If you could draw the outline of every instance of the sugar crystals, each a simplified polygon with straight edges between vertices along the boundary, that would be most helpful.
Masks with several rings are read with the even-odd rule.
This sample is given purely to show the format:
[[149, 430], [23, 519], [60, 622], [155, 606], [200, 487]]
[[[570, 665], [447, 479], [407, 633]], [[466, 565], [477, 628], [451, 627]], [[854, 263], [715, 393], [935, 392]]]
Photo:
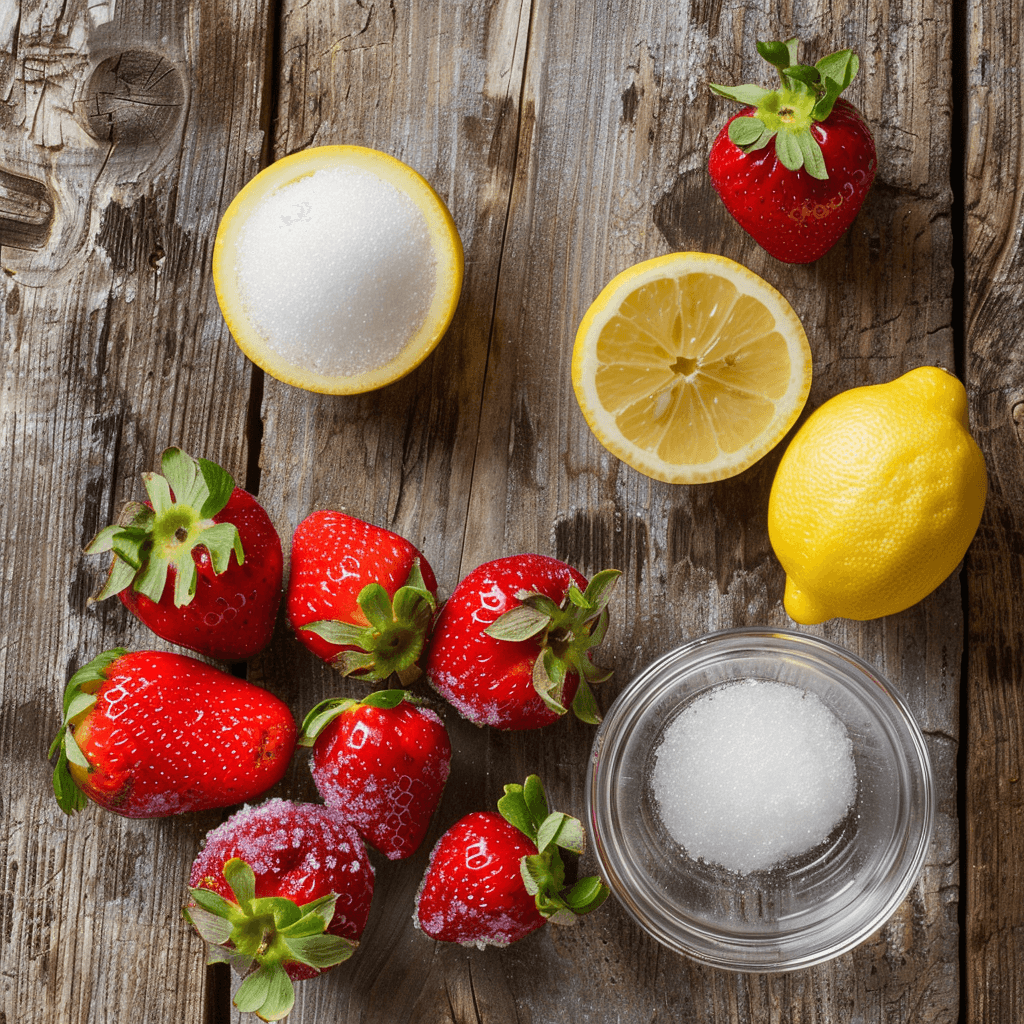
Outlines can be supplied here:
[[435, 291], [436, 263], [425, 218], [411, 198], [373, 172], [348, 165], [317, 170], [267, 195], [253, 211], [238, 236], [236, 270], [242, 300], [251, 321], [267, 344], [294, 364], [325, 375], [355, 375], [381, 366], [395, 358], [423, 323]]
[[802, 855], [823, 841], [848, 812], [856, 796], [857, 781], [851, 741], [841, 721], [818, 696], [793, 685], [768, 681], [748, 680], [720, 685], [697, 698], [669, 725], [655, 754], [653, 789], [664, 826], [689, 855], [743, 874], [773, 867], [789, 857]]

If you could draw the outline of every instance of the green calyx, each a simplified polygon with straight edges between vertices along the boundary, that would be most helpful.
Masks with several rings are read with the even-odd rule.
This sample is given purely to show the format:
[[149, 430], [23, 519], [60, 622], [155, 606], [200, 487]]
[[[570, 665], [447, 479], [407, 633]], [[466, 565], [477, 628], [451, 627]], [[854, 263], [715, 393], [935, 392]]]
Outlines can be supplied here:
[[584, 853], [585, 831], [580, 820], [562, 812], [550, 812], [542, 783], [537, 775], [529, 775], [524, 785], [512, 784], [504, 786], [505, 795], [496, 804], [503, 818], [526, 835], [537, 847], [537, 854], [523, 856], [520, 869], [527, 892], [534, 896], [539, 913], [554, 924], [573, 923], [577, 917], [590, 912], [600, 906], [609, 895], [609, 890], [597, 875], [580, 879], [565, 892], [565, 867], [558, 849], [563, 849], [578, 855]]
[[351, 698], [330, 698], [316, 705], [304, 718], [298, 743], [302, 746], [312, 746], [326, 727], [339, 716], [357, 707], [366, 706], [382, 709], [393, 709], [404, 701], [414, 705], [426, 703], [406, 689], [392, 689], [374, 692], [359, 700]]
[[214, 523], [212, 517], [224, 509], [235, 487], [233, 479], [224, 469], [205, 459], [194, 459], [174, 446], [162, 453], [161, 474], [149, 473], [142, 475], [151, 507], [135, 501], [127, 504], [116, 524], [102, 529], [84, 550], [90, 555], [112, 550], [114, 557], [107, 580], [95, 600], [103, 600], [130, 587], [157, 603], [162, 598], [170, 566], [175, 568], [174, 604], [178, 608], [189, 604], [195, 595], [198, 577], [193, 555], [195, 547], [205, 547], [216, 575], [227, 570], [232, 552], [240, 565], [245, 557], [237, 528], [231, 523]]
[[382, 680], [396, 673], [403, 684], [409, 684], [421, 674], [417, 663], [424, 646], [437, 607], [435, 598], [425, 585], [417, 558], [404, 585], [391, 597], [380, 583], [368, 583], [359, 593], [356, 602], [369, 624], [365, 626], [339, 620], [323, 620], [302, 625], [301, 629], [311, 631], [331, 643], [349, 648], [338, 653], [331, 663], [345, 676], [357, 673], [371, 681]]
[[49, 750], [49, 757], [58, 756], [52, 779], [55, 797], [61, 809], [68, 815], [81, 810], [87, 805], [87, 797], [75, 783], [70, 771], [71, 763], [90, 772], [92, 766], [74, 737], [73, 722], [95, 705], [97, 699], [95, 693], [106, 679], [109, 665], [128, 652], [123, 648], [116, 648], [104, 652], [82, 667], [72, 676], [65, 689], [61, 727]]
[[299, 963], [321, 970], [340, 964], [352, 955], [358, 943], [325, 932], [334, 915], [337, 894], [329, 894], [301, 906], [284, 897], [255, 897], [255, 875], [249, 864], [237, 857], [224, 863], [223, 874], [236, 900], [229, 900], [204, 887], [189, 888], [189, 893], [196, 906], [188, 906], [182, 913], [207, 944], [208, 963], [226, 962], [245, 976], [233, 1003], [240, 1012], [253, 1012], [264, 1021], [280, 1020], [288, 1014], [294, 1003], [294, 986], [284, 967], [290, 963]]
[[777, 158], [791, 172], [803, 167], [813, 178], [828, 179], [828, 172], [818, 143], [811, 133], [811, 126], [828, 118], [837, 99], [854, 78], [859, 68], [859, 58], [850, 50], [839, 51], [823, 58], [812, 66], [797, 63], [799, 40], [792, 38], [784, 42], [757, 42], [758, 53], [778, 70], [782, 87], [772, 92], [755, 85], [732, 87], [711, 84], [710, 88], [716, 94], [756, 108], [754, 115], [735, 117], [729, 124], [729, 139], [747, 154], [762, 149], [774, 140]]
[[593, 664], [588, 652], [602, 641], [607, 629], [609, 618], [607, 606], [613, 587], [622, 573], [618, 570], [603, 570], [594, 576], [583, 593], [574, 585], [570, 586], [567, 597], [561, 606], [542, 594], [523, 590], [515, 596], [523, 603], [503, 614], [483, 632], [500, 640], [519, 641], [536, 638], [541, 648], [533, 667], [533, 684], [546, 706], [557, 714], [565, 714], [563, 694], [567, 672], [574, 671], [580, 680], [572, 705], [573, 714], [587, 723], [598, 724], [600, 716], [590, 684], [606, 681], [612, 673]]

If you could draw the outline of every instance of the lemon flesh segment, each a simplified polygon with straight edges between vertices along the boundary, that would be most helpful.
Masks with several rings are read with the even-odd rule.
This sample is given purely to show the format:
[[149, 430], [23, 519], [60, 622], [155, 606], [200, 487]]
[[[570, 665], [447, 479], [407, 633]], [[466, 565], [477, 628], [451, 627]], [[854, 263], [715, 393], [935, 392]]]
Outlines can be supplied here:
[[673, 253], [631, 267], [610, 282], [589, 308], [576, 334], [571, 375], [582, 413], [597, 439], [618, 458], [648, 476], [671, 483], [698, 483], [723, 479], [743, 471], [774, 447], [795, 422], [808, 396], [811, 378], [811, 354], [803, 328], [788, 302], [762, 279], [736, 262], [707, 253]]
[[807, 419], [783, 455], [770, 493], [768, 519], [770, 541], [787, 575], [784, 603], [789, 616], [799, 623], [814, 624], [833, 617], [863, 620], [894, 614], [916, 604], [942, 583], [960, 563], [980, 523], [988, 486], [984, 458], [968, 430], [966, 393], [958, 379], [937, 367], [920, 367], [891, 382], [852, 389], [829, 399]]
[[464, 263], [461, 241], [448, 209], [426, 181], [411, 168], [383, 152], [356, 146], [327, 146], [308, 149], [278, 160], [254, 177], [233, 200], [220, 223], [214, 247], [213, 278], [222, 313], [239, 347], [257, 366], [286, 383], [321, 393], [353, 394], [377, 389], [407, 374], [427, 357], [447, 330], [461, 293]]

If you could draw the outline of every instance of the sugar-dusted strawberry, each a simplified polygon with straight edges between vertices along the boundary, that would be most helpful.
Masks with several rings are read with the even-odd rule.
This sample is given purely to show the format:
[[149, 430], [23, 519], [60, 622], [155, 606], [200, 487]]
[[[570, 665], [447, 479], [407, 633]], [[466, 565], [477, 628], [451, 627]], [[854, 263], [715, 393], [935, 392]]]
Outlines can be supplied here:
[[404, 689], [374, 692], [361, 700], [333, 698], [318, 705], [305, 718], [299, 744], [312, 746], [311, 771], [317, 790], [327, 805], [337, 808], [371, 845], [392, 860], [411, 856], [423, 840], [449, 774], [452, 750], [447, 731], [437, 714], [422, 705], [422, 701]]
[[288, 706], [267, 691], [188, 656], [159, 651], [129, 652], [120, 648], [105, 652], [74, 673], [65, 690], [63, 724], [49, 755], [59, 754], [52, 781], [59, 805], [67, 814], [84, 808], [87, 798], [123, 816], [133, 818], [159, 817], [240, 803], [263, 793], [282, 778], [296, 744], [296, 726]]
[[558, 559], [528, 553], [487, 562], [469, 573], [458, 585], [438, 615], [424, 667], [429, 683], [468, 720], [505, 729], [537, 728], [555, 721], [571, 706], [578, 718], [591, 723], [600, 720], [590, 685], [611, 675], [591, 663], [590, 650], [602, 640], [608, 624], [607, 602], [619, 572], [611, 569], [598, 573], [590, 583], [578, 572]]
[[161, 472], [143, 475], [149, 501], [126, 504], [117, 524], [103, 529], [87, 546], [86, 553], [114, 552], [109, 575], [96, 600], [117, 594], [131, 613], [163, 639], [225, 662], [248, 659], [263, 649], [270, 640], [282, 595], [283, 560], [280, 539], [265, 511], [251, 495], [237, 487], [229, 473], [206, 459], [194, 459], [173, 446], [162, 453]]
[[432, 569], [421, 553], [408, 541], [394, 533], [337, 511], [325, 510], [312, 513], [298, 525], [293, 536], [286, 602], [286, 615], [299, 640], [315, 654], [347, 675], [357, 674], [370, 680], [381, 680], [396, 672], [405, 683], [419, 675], [418, 661], [436, 609], [437, 584]]
[[337, 812], [324, 806], [273, 799], [255, 807], [245, 807], [207, 834], [190, 874], [190, 899], [184, 914], [207, 944], [208, 963], [228, 962], [244, 976], [233, 1003], [241, 1012], [254, 1012], [265, 1021], [286, 1017], [294, 1002], [293, 980], [309, 979], [350, 958], [365, 927], [374, 889], [374, 873], [359, 835]]
[[582, 854], [586, 835], [580, 820], [561, 812], [550, 813], [540, 778], [532, 774], [523, 785], [507, 785], [498, 805], [499, 812], [474, 812], [461, 819], [441, 837], [434, 849], [416, 901], [416, 923], [430, 938], [482, 947], [486, 945], [509, 945], [546, 923], [569, 923], [602, 904], [609, 891], [597, 876], [580, 879], [565, 893], [565, 871], [559, 848]]
[[710, 150], [708, 165], [712, 182], [732, 216], [771, 256], [788, 263], [807, 263], [822, 257], [851, 225], [873, 181], [876, 170], [876, 150], [869, 128], [856, 108], [838, 97], [858, 72], [859, 59], [848, 49], [823, 57], [813, 66], [797, 64], [798, 39], [783, 42], [758, 42], [758, 53], [778, 69], [782, 87], [772, 92], [755, 85], [732, 87], [710, 85], [714, 93], [744, 104], [744, 109], [732, 116], [719, 133]]

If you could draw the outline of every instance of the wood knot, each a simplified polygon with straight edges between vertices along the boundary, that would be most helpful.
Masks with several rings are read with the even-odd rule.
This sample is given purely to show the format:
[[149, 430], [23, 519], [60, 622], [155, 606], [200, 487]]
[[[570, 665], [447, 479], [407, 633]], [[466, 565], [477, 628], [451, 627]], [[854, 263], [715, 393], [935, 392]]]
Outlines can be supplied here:
[[0, 245], [24, 249], [39, 249], [45, 245], [51, 229], [54, 215], [54, 204], [47, 185], [42, 182], [0, 169]]
[[160, 144], [176, 127], [184, 108], [185, 92], [181, 75], [176, 66], [161, 55], [150, 51], [130, 50], [103, 60], [94, 70], [86, 90], [86, 111], [88, 130], [98, 140], [117, 144], [144, 145]]
[[1024, 429], [1024, 400], [1018, 400], [1011, 406], [1011, 416], [1018, 434], [1021, 434]]

